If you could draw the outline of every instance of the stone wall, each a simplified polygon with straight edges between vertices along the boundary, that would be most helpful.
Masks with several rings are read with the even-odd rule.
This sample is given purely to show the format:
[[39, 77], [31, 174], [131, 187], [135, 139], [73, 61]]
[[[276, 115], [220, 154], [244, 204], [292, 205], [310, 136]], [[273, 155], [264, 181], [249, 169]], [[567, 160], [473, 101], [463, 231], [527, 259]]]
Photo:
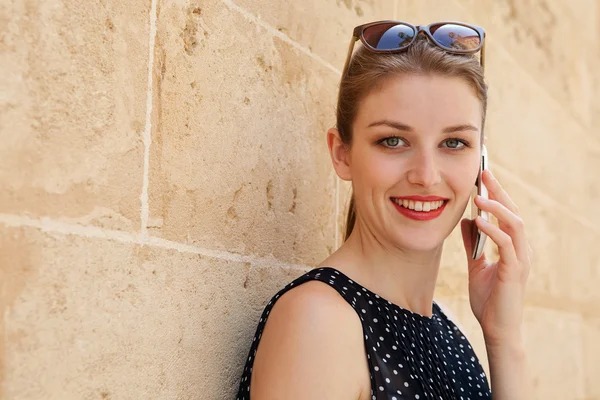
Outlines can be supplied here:
[[[309, 0], [297, 2], [278, 0], [102, 0], [97, 2], [4, 0], [0, 5], [0, 399], [231, 399], [262, 307], [280, 287], [326, 257], [340, 245], [348, 186], [335, 177], [325, 143], [325, 131], [333, 125], [336, 87], [353, 26], [375, 19], [399, 19], [422, 24], [438, 20], [464, 20], [487, 28], [487, 74], [491, 87], [487, 134], [493, 170], [522, 209], [536, 259], [530, 278], [526, 315], [526, 340], [537, 399], [600, 399], [600, 290], [600, 213], [596, 212], [600, 194], [600, 42], [600, 6], [597, 0], [568, 1], [390, 0]], [[458, 230], [447, 242], [437, 294], [438, 301], [452, 309], [484, 361], [483, 339], [468, 306], [465, 260]]]

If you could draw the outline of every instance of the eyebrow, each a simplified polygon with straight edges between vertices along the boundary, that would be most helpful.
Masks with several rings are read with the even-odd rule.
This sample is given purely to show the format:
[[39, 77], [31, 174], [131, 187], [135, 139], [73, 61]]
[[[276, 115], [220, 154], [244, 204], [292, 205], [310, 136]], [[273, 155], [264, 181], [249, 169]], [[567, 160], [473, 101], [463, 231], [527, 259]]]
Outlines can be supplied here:
[[[395, 129], [402, 131], [410, 132], [414, 132], [414, 129], [408, 125], [399, 122], [387, 120], [380, 120], [372, 123], [368, 125], [368, 127], [383, 126], [388, 126]], [[473, 131], [478, 132], [479, 130], [478, 128], [470, 124], [462, 124], [446, 127], [443, 131], [443, 133], [452, 133], [462, 131]]]

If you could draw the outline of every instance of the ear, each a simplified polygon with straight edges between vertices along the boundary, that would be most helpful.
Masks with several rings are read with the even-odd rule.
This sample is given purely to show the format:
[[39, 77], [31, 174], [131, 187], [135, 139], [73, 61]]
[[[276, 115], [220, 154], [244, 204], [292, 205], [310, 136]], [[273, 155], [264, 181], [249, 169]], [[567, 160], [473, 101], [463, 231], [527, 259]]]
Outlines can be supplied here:
[[348, 181], [352, 180], [350, 167], [351, 163], [350, 156], [350, 148], [341, 141], [339, 131], [335, 128], [330, 128], [327, 133], [327, 142], [331, 158], [332, 158], [333, 166], [338, 176], [343, 180]]

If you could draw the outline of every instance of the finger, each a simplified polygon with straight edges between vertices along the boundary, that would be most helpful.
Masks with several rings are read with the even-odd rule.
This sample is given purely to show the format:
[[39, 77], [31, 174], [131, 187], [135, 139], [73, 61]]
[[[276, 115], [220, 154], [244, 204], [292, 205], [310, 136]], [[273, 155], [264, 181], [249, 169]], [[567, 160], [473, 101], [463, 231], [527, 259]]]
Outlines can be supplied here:
[[519, 215], [520, 211], [516, 204], [510, 197], [506, 191], [495, 177], [490, 170], [484, 170], [482, 175], [483, 183], [487, 189], [489, 194], [490, 199], [497, 200], [514, 213]]
[[479, 216], [475, 219], [475, 222], [481, 231], [491, 238], [498, 247], [500, 257], [503, 262], [508, 265], [518, 265], [518, 261], [513, 243], [510, 235], [503, 231], [495, 225]]
[[499, 201], [486, 199], [480, 196], [477, 196], [474, 201], [479, 209], [492, 213], [497, 218], [500, 226], [500, 229], [510, 236], [514, 246], [517, 257], [519, 260], [524, 262], [529, 260], [529, 247], [526, 238], [524, 223], [521, 217], [517, 215], [502, 204]]

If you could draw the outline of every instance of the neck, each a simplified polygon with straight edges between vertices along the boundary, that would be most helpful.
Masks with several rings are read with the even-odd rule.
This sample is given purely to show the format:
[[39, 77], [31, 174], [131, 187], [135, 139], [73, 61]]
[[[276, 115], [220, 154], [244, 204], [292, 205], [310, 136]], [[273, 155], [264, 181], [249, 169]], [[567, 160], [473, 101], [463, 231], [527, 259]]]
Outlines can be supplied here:
[[323, 262], [320, 266], [331, 266], [338, 269], [360, 284], [382, 297], [403, 308], [422, 315], [430, 317], [432, 312], [432, 305], [442, 252], [443, 243], [433, 250], [427, 251], [413, 251], [402, 249], [381, 241], [371, 232], [357, 224], [347, 241], [333, 254]]

